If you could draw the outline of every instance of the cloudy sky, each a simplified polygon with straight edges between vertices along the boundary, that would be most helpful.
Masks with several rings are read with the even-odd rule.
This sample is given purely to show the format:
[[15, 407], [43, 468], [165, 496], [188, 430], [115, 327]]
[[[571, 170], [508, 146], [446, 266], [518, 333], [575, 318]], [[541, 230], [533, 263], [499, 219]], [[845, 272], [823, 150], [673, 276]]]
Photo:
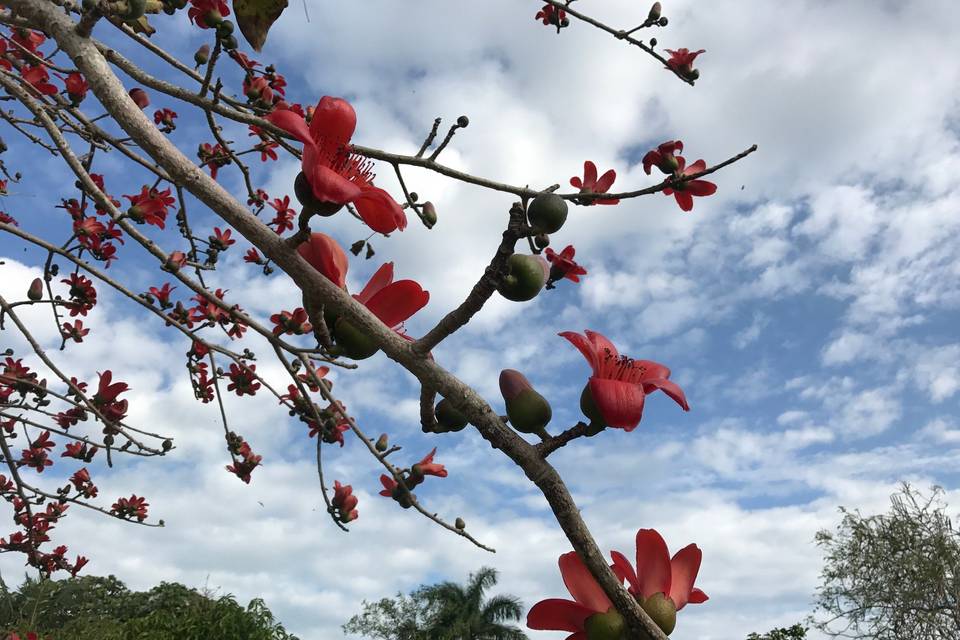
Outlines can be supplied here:
[[[333, 3], [297, 0], [278, 23], [260, 57], [287, 75], [290, 99], [310, 104], [324, 94], [348, 97], [358, 112], [357, 144], [413, 153], [435, 117], [471, 119], [440, 158], [453, 167], [514, 184], [566, 184], [587, 159], [617, 171], [616, 190], [653, 185], [638, 162], [646, 150], [665, 140], [683, 139], [687, 158], [716, 163], [756, 143], [760, 151], [713, 177], [720, 189], [686, 214], [661, 193], [613, 206], [576, 207], [552, 245], [574, 244], [589, 275], [520, 305], [496, 298], [469, 326], [434, 352], [437, 360], [502, 408], [495, 381], [501, 368], [521, 369], [553, 404], [555, 433], [579, 420], [578, 397], [590, 369], [557, 331], [602, 331], [626, 354], [667, 363], [691, 402], [686, 414], [661, 394], [650, 397], [642, 426], [633, 432], [612, 431], [563, 449], [554, 456], [601, 548], [631, 553], [637, 528], [657, 528], [673, 550], [695, 541], [705, 554], [698, 582], [711, 601], [683, 610], [674, 639], [734, 639], [808, 616], [822, 563], [813, 533], [836, 523], [838, 505], [882, 512], [899, 480], [944, 485], [951, 503], [960, 506], [960, 345], [956, 331], [960, 292], [960, 104], [959, 45], [950, 36], [960, 11], [955, 2], [664, 2], [670, 25], [656, 33], [661, 47], [703, 49], [696, 88], [683, 84], [643, 53], [577, 21], [559, 35], [532, 19], [540, 4], [514, 0]], [[403, 449], [395, 460], [409, 465], [435, 446], [450, 476], [427, 481], [416, 493], [429, 510], [464, 519], [475, 536], [498, 550], [488, 554], [379, 495], [378, 470], [350, 435], [343, 450], [326, 449], [325, 474], [355, 487], [361, 516], [345, 535], [326, 519], [317, 487], [313, 441], [266, 396], [226, 399], [231, 423], [265, 459], [248, 487], [222, 469], [228, 460], [217, 409], [194, 401], [183, 365], [184, 340], [101, 288], [102, 302], [89, 318], [90, 337], [56, 357], [65, 370], [89, 380], [108, 367], [130, 384], [131, 423], [175, 437], [178, 449], [166, 459], [124, 460], [111, 471], [96, 466], [102, 496], [145, 494], [165, 529], [147, 529], [75, 511], [58, 526], [59, 540], [91, 558], [88, 574], [114, 574], [136, 589], [166, 580], [219, 588], [243, 601], [261, 596], [287, 628], [306, 640], [335, 637], [361, 603], [443, 579], [461, 581], [484, 564], [500, 570], [499, 591], [518, 595], [528, 606], [546, 597], [567, 597], [555, 561], [570, 548], [538, 491], [472, 431], [425, 437], [417, 424], [417, 390], [410, 377], [379, 354], [335, 381], [336, 391], [369, 434], [388, 433]], [[349, 284], [356, 291], [382, 261], [394, 260], [398, 277], [415, 277], [431, 294], [430, 305], [407, 325], [418, 336], [467, 294], [499, 240], [511, 198], [412, 170], [407, 184], [438, 207], [440, 221], [430, 232], [413, 220], [406, 232], [375, 241], [376, 257], [352, 262]], [[1, 205], [25, 227], [61, 243], [67, 236], [59, 198], [74, 196], [56, 161], [2, 133], [27, 179]], [[281, 273], [265, 278], [240, 260], [248, 245], [242, 240], [225, 255], [214, 281], [247, 310], [261, 316], [300, 305], [296, 291]], [[18, 300], [42, 266], [42, 255], [0, 235], [0, 294]], [[647, 8], [625, 0], [583, 0], [574, 6], [621, 28], [642, 22]], [[179, 16], [158, 18], [158, 41], [187, 57], [208, 37]], [[128, 242], [115, 269], [138, 292], [165, 281]], [[297, 163], [285, 160], [258, 170], [271, 195], [291, 194]], [[184, 112], [184, 124], [172, 138], [189, 154], [208, 137], [182, 106], [156, 95], [153, 103]], [[346, 245], [366, 235], [358, 222], [340, 214], [322, 225]], [[115, 194], [139, 191], [117, 161], [105, 159], [100, 168]], [[41, 339], [56, 347], [49, 317], [25, 313]], [[23, 573], [19, 558], [4, 554], [0, 566], [8, 583]], [[225, 168], [221, 182], [241, 195], [240, 175]], [[257, 368], [280, 383], [283, 372], [266, 358]], [[23, 340], [6, 330], [0, 344], [22, 350]], [[194, 225], [208, 231], [216, 221], [198, 210]], [[398, 194], [387, 166], [377, 182]]]

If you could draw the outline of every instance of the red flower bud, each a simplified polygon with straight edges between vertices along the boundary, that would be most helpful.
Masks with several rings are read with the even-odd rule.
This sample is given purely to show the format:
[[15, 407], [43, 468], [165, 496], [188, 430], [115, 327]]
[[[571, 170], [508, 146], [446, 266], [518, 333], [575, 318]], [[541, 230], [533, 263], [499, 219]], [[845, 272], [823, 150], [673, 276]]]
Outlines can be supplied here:
[[27, 295], [30, 301], [38, 301], [42, 299], [43, 293], [43, 281], [39, 278], [35, 278], [31, 283], [28, 289]]
[[507, 412], [511, 425], [518, 431], [525, 433], [537, 433], [542, 431], [552, 418], [552, 410], [547, 400], [535, 390], [523, 374], [516, 370], [506, 369], [501, 372], [499, 382], [502, 395], [505, 401]]
[[140, 109], [144, 109], [150, 105], [150, 99], [148, 94], [141, 88], [137, 87], [129, 90], [129, 96]]

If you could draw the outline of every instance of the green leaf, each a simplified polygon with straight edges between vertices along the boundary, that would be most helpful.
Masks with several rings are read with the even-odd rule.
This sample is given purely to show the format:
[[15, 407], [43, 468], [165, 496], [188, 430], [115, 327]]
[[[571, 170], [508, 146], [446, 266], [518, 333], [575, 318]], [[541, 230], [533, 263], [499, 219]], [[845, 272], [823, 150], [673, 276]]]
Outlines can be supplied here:
[[264, 44], [269, 30], [272, 25], [279, 17], [288, 4], [287, 0], [232, 0], [237, 23], [244, 37], [254, 50], [259, 52]]

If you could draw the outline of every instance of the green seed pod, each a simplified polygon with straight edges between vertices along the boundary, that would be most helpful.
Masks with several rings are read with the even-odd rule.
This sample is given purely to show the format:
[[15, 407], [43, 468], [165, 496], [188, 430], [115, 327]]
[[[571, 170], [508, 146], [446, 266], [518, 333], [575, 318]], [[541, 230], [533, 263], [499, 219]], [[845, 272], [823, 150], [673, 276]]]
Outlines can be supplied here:
[[626, 640], [628, 637], [626, 624], [621, 614], [612, 608], [605, 613], [597, 613], [590, 616], [586, 619], [584, 626], [588, 640]]
[[505, 369], [500, 373], [499, 384], [501, 393], [505, 401], [507, 414], [511, 425], [518, 431], [525, 433], [537, 433], [543, 430], [552, 418], [552, 410], [548, 401], [535, 390], [523, 374], [518, 371], [510, 369]]
[[465, 428], [468, 423], [467, 419], [463, 414], [458, 411], [448, 399], [444, 398], [437, 405], [435, 409], [435, 414], [438, 425], [441, 429], [437, 431], [443, 433], [450, 432], [458, 432]]
[[337, 320], [332, 332], [337, 345], [343, 350], [344, 354], [353, 359], [360, 360], [368, 358], [378, 352], [379, 348], [371, 337], [361, 331], [342, 318]]
[[455, 528], [459, 530], [461, 530], [465, 529], [465, 522], [461, 517], [457, 517], [455, 521]]
[[676, 607], [672, 600], [663, 593], [656, 593], [640, 603], [645, 612], [653, 619], [664, 633], [668, 635], [673, 631], [676, 625]]
[[541, 232], [549, 234], [559, 231], [567, 219], [568, 211], [568, 205], [564, 199], [553, 193], [541, 193], [530, 202], [527, 212], [528, 219], [531, 225]]
[[383, 452], [387, 450], [389, 446], [389, 443], [387, 434], [382, 434], [375, 443], [375, 449], [379, 452]]
[[233, 22], [229, 20], [223, 20], [218, 24], [216, 28], [218, 36], [222, 38], [232, 35], [235, 29], [235, 26]]
[[512, 254], [507, 262], [508, 274], [499, 285], [497, 290], [501, 295], [509, 300], [519, 302], [531, 300], [539, 294], [546, 282], [549, 274], [549, 266], [544, 259], [539, 256], [520, 254]]
[[223, 48], [228, 51], [234, 50], [238, 48], [239, 44], [237, 39], [234, 35], [229, 35], [221, 40]]
[[436, 209], [432, 202], [428, 201], [423, 204], [422, 208], [421, 219], [425, 227], [429, 229], [435, 225], [438, 219]]

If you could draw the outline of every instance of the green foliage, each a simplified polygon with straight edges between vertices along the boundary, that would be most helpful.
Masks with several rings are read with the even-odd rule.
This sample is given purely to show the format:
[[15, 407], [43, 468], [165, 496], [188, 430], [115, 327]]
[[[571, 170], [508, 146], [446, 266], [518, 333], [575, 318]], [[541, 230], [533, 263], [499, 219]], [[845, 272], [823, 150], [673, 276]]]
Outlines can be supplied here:
[[817, 597], [817, 607], [825, 616], [815, 623], [818, 628], [832, 636], [867, 640], [954, 640], [960, 636], [960, 534], [953, 529], [942, 501], [943, 490], [936, 486], [927, 498], [904, 482], [900, 491], [891, 497], [892, 507], [887, 514], [867, 516], [841, 508], [843, 517], [835, 532], [819, 531], [816, 541], [827, 553]]
[[762, 635], [756, 633], [752, 633], [747, 636], [746, 640], [804, 640], [807, 636], [806, 634], [807, 628], [798, 623], [793, 625], [789, 628], [785, 627], [776, 628]]
[[132, 592], [115, 577], [84, 576], [60, 581], [27, 579], [18, 591], [11, 591], [0, 581], [0, 633], [18, 632], [23, 637], [27, 631], [36, 631], [41, 638], [49, 635], [57, 640], [203, 640], [213, 638], [234, 638], [238, 640], [298, 640], [275, 621], [271, 613], [261, 599], [252, 600], [244, 609], [230, 594], [214, 599], [210, 593], [202, 593], [177, 583], [163, 583], [146, 592]]
[[527, 640], [527, 634], [508, 622], [521, 620], [524, 609], [522, 603], [515, 596], [499, 595], [485, 600], [484, 593], [497, 583], [497, 572], [491, 568], [484, 567], [470, 577], [466, 586], [448, 582], [421, 587], [407, 596], [400, 594], [394, 599], [383, 599], [375, 603], [364, 602], [362, 612], [352, 617], [343, 627], [345, 633], [357, 634], [384, 640]]

